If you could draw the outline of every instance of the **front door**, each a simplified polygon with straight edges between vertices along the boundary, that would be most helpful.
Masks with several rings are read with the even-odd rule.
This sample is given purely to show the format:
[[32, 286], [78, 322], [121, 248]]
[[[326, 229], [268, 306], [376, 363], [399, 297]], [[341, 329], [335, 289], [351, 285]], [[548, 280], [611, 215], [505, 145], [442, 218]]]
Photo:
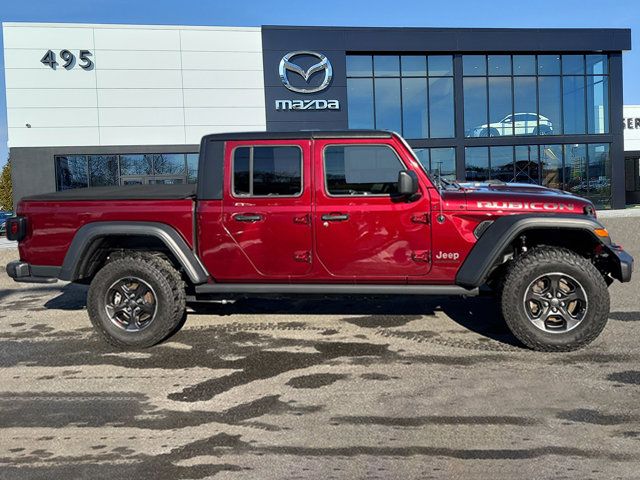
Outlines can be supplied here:
[[255, 279], [256, 275], [266, 278], [286, 280], [290, 278], [303, 276], [311, 271], [312, 263], [311, 184], [310, 163], [310, 140], [290, 141], [248, 142], [227, 142], [227, 160], [224, 164], [232, 166], [225, 173], [226, 188], [223, 199], [223, 223], [227, 232], [241, 253], [242, 261], [236, 263], [236, 270], [232, 275], [236, 280]]
[[422, 188], [420, 196], [412, 199], [400, 198], [394, 195], [399, 171], [407, 169], [407, 163], [403, 162], [391, 144], [367, 144], [365, 140], [360, 140], [356, 143], [340, 144], [334, 141], [316, 141], [314, 154], [316, 158], [316, 205], [314, 215], [317, 257], [329, 274], [338, 278], [363, 281], [381, 279], [405, 280], [409, 276], [425, 275], [430, 269], [430, 232], [428, 222], [429, 203], [426, 189]]

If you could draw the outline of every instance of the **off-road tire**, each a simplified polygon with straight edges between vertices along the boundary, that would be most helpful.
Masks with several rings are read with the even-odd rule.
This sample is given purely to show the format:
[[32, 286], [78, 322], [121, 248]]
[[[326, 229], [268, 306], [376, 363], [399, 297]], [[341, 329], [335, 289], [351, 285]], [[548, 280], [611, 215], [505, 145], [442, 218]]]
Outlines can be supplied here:
[[[166, 257], [159, 254], [144, 252], [125, 252], [125, 254], [107, 263], [96, 274], [92, 281], [88, 292], [87, 307], [90, 319], [96, 331], [110, 344], [121, 349], [134, 349], [151, 347], [177, 332], [186, 310], [186, 299], [185, 286], [180, 274]], [[120, 329], [111, 321], [106, 311], [106, 292], [119, 278], [136, 277], [148, 283], [155, 291], [157, 305], [156, 314], [147, 327], [140, 331], [131, 332]]]
[[[589, 260], [568, 249], [551, 247], [538, 247], [530, 250], [518, 258], [507, 271], [501, 290], [501, 310], [507, 324], [513, 335], [525, 345], [535, 350], [551, 352], [556, 351], [569, 351], [581, 348], [593, 341], [603, 331], [608, 319], [610, 300], [607, 285], [602, 275]], [[533, 281], [540, 276], [552, 272], [559, 272], [571, 276], [581, 284], [587, 296], [588, 306], [584, 319], [574, 328], [566, 332], [545, 332], [534, 325], [527, 317], [523, 299], [526, 290]]]

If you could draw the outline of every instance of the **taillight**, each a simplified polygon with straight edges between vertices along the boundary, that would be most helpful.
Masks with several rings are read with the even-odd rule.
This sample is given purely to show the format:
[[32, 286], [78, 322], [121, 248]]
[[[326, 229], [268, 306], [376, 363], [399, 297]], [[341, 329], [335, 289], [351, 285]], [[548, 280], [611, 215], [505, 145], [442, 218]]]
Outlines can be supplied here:
[[6, 220], [6, 231], [7, 239], [14, 241], [21, 241], [26, 236], [27, 230], [27, 222], [25, 217], [14, 217]]

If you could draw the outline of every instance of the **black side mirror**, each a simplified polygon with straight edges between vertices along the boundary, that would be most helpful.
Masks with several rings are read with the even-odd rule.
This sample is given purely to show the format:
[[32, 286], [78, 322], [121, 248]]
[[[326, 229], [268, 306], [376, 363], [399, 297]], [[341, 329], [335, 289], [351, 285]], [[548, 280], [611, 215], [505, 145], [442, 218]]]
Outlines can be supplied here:
[[418, 178], [416, 173], [412, 171], [400, 171], [398, 175], [397, 190], [398, 194], [406, 197], [412, 196], [418, 192]]

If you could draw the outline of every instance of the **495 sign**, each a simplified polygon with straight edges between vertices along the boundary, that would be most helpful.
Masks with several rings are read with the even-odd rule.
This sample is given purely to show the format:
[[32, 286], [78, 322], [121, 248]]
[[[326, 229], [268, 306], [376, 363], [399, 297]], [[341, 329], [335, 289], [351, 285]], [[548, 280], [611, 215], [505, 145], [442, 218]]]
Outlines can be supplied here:
[[[59, 51], [59, 58], [61, 59], [63, 68], [70, 70], [77, 64], [84, 70], [89, 70], [94, 66], [93, 61], [89, 58], [93, 54], [88, 50], [79, 50], [77, 57], [78, 61], [76, 61], [76, 55], [69, 50], [65, 49]], [[55, 70], [58, 64], [56, 53], [51, 50], [48, 50], [40, 61], [44, 64]]]

